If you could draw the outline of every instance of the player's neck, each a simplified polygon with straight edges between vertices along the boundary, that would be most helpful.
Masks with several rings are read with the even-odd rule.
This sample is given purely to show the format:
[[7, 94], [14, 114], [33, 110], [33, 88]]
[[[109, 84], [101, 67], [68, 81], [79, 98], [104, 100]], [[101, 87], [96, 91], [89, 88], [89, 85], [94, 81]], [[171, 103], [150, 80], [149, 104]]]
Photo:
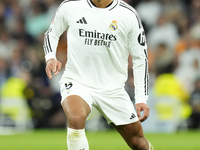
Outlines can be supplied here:
[[113, 0], [91, 0], [96, 7], [101, 8], [105, 8], [113, 2]]

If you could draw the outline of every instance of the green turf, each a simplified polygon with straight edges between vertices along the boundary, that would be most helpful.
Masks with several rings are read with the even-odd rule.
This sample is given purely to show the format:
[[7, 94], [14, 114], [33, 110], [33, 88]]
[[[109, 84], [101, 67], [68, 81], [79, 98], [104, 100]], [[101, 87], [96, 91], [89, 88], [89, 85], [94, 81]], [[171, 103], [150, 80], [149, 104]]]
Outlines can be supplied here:
[[[32, 132], [24, 134], [0, 136], [0, 150], [67, 150], [66, 143], [66, 130], [37, 130]], [[200, 131], [188, 132], [183, 132], [172, 134], [145, 134], [148, 139], [152, 144], [156, 150], [200, 150]], [[114, 131], [109, 131], [105, 132], [86, 132], [89, 142], [90, 146], [90, 150], [130, 150], [129, 148], [118, 133]]]
[[188, 132], [180, 132], [172, 134], [146, 134], [147, 139], [149, 139], [153, 145], [156, 150], [200, 150], [200, 131], [192, 131]]

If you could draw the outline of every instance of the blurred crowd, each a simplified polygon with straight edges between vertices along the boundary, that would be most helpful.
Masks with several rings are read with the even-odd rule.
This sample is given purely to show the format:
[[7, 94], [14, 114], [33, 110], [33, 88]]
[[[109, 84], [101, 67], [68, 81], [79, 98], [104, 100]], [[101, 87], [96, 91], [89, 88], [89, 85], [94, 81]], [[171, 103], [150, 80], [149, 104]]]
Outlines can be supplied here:
[[[168, 127], [170, 132], [182, 128], [193, 129], [200, 128], [200, 0], [124, 0], [135, 8], [138, 12], [141, 18], [146, 35], [148, 46], [149, 68], [150, 79], [148, 104], [150, 105], [151, 113], [147, 122], [156, 128], [146, 130], [153, 131]], [[44, 33], [48, 28], [54, 17], [57, 8], [63, 0], [1, 0], [0, 3], [0, 125], [12, 124], [17, 119], [23, 122], [16, 114], [23, 109], [24, 120], [30, 120], [29, 125], [33, 128], [62, 128], [66, 126], [66, 119], [60, 104], [59, 84], [58, 82], [62, 73], [48, 81], [45, 71], [45, 64], [43, 48], [43, 43]], [[65, 32], [61, 37], [58, 47], [57, 56], [63, 65], [62, 71], [64, 70], [64, 65], [66, 61], [66, 51], [67, 45]], [[134, 103], [134, 90], [131, 57], [130, 55], [128, 68], [129, 74], [125, 87]], [[23, 100], [20, 110], [15, 109], [13, 104]], [[1, 117], [3, 113], [5, 117]]]

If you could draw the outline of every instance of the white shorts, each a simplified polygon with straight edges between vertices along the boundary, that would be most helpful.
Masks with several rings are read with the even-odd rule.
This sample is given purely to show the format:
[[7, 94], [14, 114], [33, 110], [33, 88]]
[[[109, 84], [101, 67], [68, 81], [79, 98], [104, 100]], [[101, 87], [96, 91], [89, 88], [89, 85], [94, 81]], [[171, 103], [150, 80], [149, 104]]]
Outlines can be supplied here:
[[62, 99], [61, 104], [65, 98], [71, 95], [77, 95], [84, 99], [88, 104], [91, 109], [91, 113], [92, 111], [92, 106], [94, 106], [105, 118], [109, 124], [113, 123], [116, 125], [123, 125], [132, 123], [138, 121], [138, 118], [135, 109], [131, 100], [124, 88], [118, 89], [111, 92], [107, 92], [99, 93], [98, 90], [92, 89], [70, 79], [60, 81], [60, 87]]

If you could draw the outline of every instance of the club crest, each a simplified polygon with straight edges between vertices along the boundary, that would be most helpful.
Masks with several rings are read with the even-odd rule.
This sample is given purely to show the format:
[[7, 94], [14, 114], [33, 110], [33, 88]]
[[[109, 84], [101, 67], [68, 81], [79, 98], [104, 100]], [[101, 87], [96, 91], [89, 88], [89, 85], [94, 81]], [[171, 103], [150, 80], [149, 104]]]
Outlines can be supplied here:
[[112, 31], [114, 31], [118, 29], [117, 21], [115, 20], [113, 20], [109, 27]]

